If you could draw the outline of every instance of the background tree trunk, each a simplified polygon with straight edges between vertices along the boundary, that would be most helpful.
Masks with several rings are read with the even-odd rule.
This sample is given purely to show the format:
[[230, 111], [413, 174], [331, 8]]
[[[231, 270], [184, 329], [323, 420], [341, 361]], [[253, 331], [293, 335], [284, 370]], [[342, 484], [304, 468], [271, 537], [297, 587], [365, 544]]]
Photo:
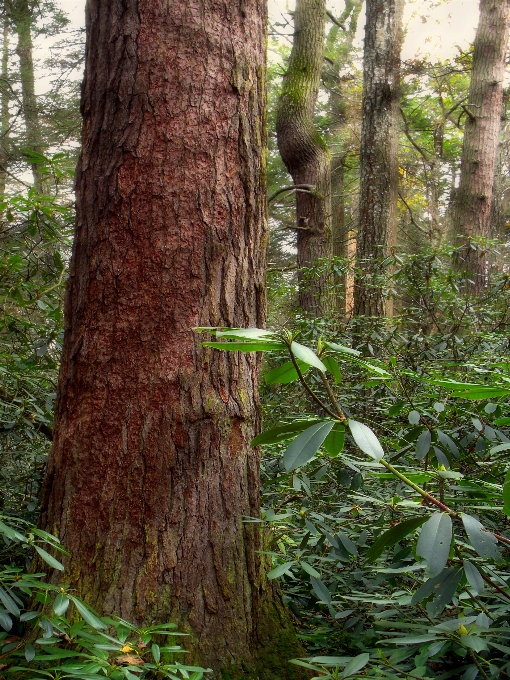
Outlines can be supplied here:
[[402, 39], [402, 20], [404, 0], [367, 0], [364, 54], [363, 83], [360, 192], [354, 300], [354, 315], [381, 316], [390, 311], [385, 306], [383, 286], [376, 282], [377, 262], [386, 256], [396, 240], [396, 213], [398, 194], [398, 123], [400, 54]]
[[458, 265], [466, 274], [470, 289], [478, 292], [487, 285], [489, 262], [484, 248], [477, 247], [476, 237], [491, 237], [491, 212], [496, 158], [500, 131], [504, 73], [510, 20], [510, 0], [480, 0], [480, 17], [474, 44], [472, 69], [468, 103], [464, 108], [466, 115], [459, 186], [455, 194], [452, 216], [452, 226], [461, 250]]
[[325, 0], [297, 0], [294, 18], [294, 36], [292, 49], [283, 82], [277, 110], [276, 123], [278, 146], [282, 158], [295, 184], [307, 184], [316, 188], [310, 192], [296, 191], [296, 202], [297, 258], [300, 307], [306, 312], [320, 317], [331, 309], [334, 297], [331, 288], [331, 277], [327, 270], [322, 274], [314, 273], [312, 277], [307, 270], [320, 258], [329, 258], [332, 253], [331, 224], [331, 179], [330, 156], [326, 143], [314, 124], [314, 115], [324, 58], [325, 21], [326, 13]]
[[262, 326], [265, 312], [266, 203], [263, 165], [265, 138], [265, 16], [263, 0], [239, 0], [224, 4], [200, 0], [185, 3], [165, 0], [88, 0], [86, 67], [83, 95], [83, 147], [77, 175], [77, 225], [66, 298], [66, 329], [55, 419], [55, 437], [43, 490], [41, 526], [58, 534], [71, 555], [63, 578], [95, 608], [144, 624], [173, 621], [190, 634], [191, 659], [219, 671], [253, 667], [260, 677], [281, 678], [297, 676], [287, 660], [301, 653], [277, 590], [264, 577], [260, 525], [243, 521], [243, 517], [259, 517], [259, 452], [249, 447], [261, 424], [257, 389], [258, 361], [250, 354], [229, 354], [202, 347], [193, 326]]
[[0, 148], [0, 196], [5, 194], [7, 174], [7, 170], [9, 159], [9, 138], [10, 114], [9, 110], [10, 98], [10, 87], [8, 70], [9, 58], [9, 24], [7, 15], [5, 12], [2, 18], [3, 28], [3, 36], [1, 66], [0, 99], [0, 123], [1, 127]]
[[[20, 75], [23, 109], [23, 115], [26, 131], [26, 146], [29, 150], [40, 154], [44, 152], [37, 99], [35, 93], [35, 82], [33, 58], [33, 48], [31, 31], [32, 19], [32, 10], [27, 0], [8, 0], [9, 13], [17, 34], [18, 40], [16, 50], [19, 60]], [[39, 191], [44, 191], [43, 180], [39, 164], [32, 162], [31, 165], [35, 188]]]

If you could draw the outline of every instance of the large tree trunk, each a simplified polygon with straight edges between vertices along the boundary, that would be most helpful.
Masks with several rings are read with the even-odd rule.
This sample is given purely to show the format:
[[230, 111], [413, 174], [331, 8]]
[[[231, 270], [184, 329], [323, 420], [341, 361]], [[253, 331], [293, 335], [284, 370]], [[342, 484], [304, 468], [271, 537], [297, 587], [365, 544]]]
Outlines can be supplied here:
[[331, 279], [328, 268], [324, 268], [324, 273], [310, 273], [310, 269], [320, 258], [329, 258], [332, 253], [331, 224], [331, 180], [330, 157], [326, 144], [314, 124], [314, 114], [320, 82], [324, 57], [325, 20], [326, 14], [325, 0], [297, 0], [294, 18], [294, 36], [292, 49], [283, 82], [277, 110], [276, 123], [278, 147], [282, 158], [296, 185], [308, 185], [314, 188], [310, 191], [296, 191], [297, 258], [300, 307], [307, 313], [317, 316], [323, 315], [331, 309], [334, 297], [331, 288]]
[[55, 420], [55, 439], [44, 484], [41, 525], [59, 536], [71, 555], [63, 578], [94, 607], [142, 623], [173, 621], [188, 633], [192, 659], [219, 671], [246, 665], [262, 677], [283, 678], [297, 675], [287, 660], [300, 652], [277, 590], [264, 578], [260, 524], [242, 522], [245, 517], [259, 517], [259, 453], [249, 445], [261, 425], [257, 392], [258, 361], [252, 355], [223, 353], [202, 347], [193, 326], [262, 326], [265, 312], [266, 199], [263, 178], [264, 142], [265, 12], [262, 0], [239, 0], [219, 4], [210, 0], [108, 0], [87, 0], [86, 70], [83, 93], [83, 146], [76, 183], [77, 223], [65, 308], [66, 328]]
[[396, 240], [396, 213], [398, 194], [398, 124], [400, 53], [402, 40], [402, 20], [404, 0], [367, 0], [363, 77], [362, 123], [360, 163], [361, 167], [356, 265], [357, 270], [354, 295], [354, 315], [381, 316], [386, 312], [383, 286], [377, 280], [378, 264], [389, 252]]
[[458, 260], [458, 267], [467, 274], [468, 288], [474, 292], [479, 292], [487, 285], [489, 262], [484, 248], [477, 247], [476, 239], [480, 237], [491, 237], [491, 212], [496, 158], [500, 131], [504, 73], [510, 20], [510, 0], [480, 0], [480, 16], [474, 44], [471, 80], [467, 105], [465, 109], [466, 117], [459, 186], [456, 192], [452, 215], [452, 226], [461, 250]]

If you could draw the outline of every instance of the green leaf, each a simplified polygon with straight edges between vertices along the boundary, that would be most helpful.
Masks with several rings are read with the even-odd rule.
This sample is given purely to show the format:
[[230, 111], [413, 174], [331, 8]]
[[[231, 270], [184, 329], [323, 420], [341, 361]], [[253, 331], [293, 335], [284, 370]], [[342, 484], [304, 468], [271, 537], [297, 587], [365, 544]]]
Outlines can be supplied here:
[[289, 572], [291, 568], [295, 563], [294, 561], [290, 561], [279, 565], [273, 569], [267, 574], [267, 578], [270, 579], [278, 578], [284, 574]]
[[306, 463], [314, 456], [335, 424], [335, 421], [323, 421], [313, 425], [299, 435], [286, 449], [283, 456], [283, 463], [288, 473]]
[[468, 560], [464, 558], [463, 563], [465, 574], [470, 586], [471, 590], [475, 595], [479, 595], [484, 589], [484, 581], [480, 573], [474, 564]]
[[333, 375], [335, 384], [340, 384], [342, 379], [340, 369], [338, 362], [331, 356], [327, 356], [322, 360], [328, 371]]
[[357, 445], [361, 450], [372, 458], [377, 461], [381, 460], [384, 456], [384, 451], [379, 441], [373, 431], [367, 426], [357, 421], [349, 419], [348, 422], [349, 427], [354, 440]]
[[417, 544], [416, 551], [417, 555], [424, 558], [427, 564], [428, 571], [431, 576], [439, 574], [444, 568], [447, 562], [450, 550], [452, 539], [452, 523], [451, 518], [448, 514], [436, 512], [432, 515], [422, 528]]
[[462, 569], [455, 569], [451, 570], [444, 570], [449, 572], [446, 578], [440, 583], [435, 599], [427, 604], [426, 609], [430, 616], [435, 616], [439, 615], [454, 596], [462, 577]]
[[277, 443], [289, 439], [296, 434], [307, 429], [312, 425], [324, 421], [320, 420], [297, 420], [290, 423], [277, 426], [263, 432], [254, 438], [251, 443], [252, 448], [259, 445]]
[[27, 643], [25, 647], [25, 652], [24, 652], [27, 662], [31, 662], [34, 658], [36, 653], [35, 649], [31, 643]]
[[403, 637], [383, 640], [382, 642], [389, 644], [420, 644], [438, 639], [435, 635], [427, 634], [423, 634], [425, 635]]
[[347, 347], [333, 342], [325, 341], [324, 344], [328, 347], [334, 351], [336, 351], [355, 356], [361, 356], [361, 352], [352, 348]]
[[217, 342], [205, 342], [200, 344], [205, 347], [209, 347], [222, 350], [231, 351], [253, 352], [262, 351], [277, 351], [286, 350], [287, 346], [283, 343], [269, 340], [265, 341], [261, 340], [259, 341], [255, 341], [237, 342], [233, 341]]
[[27, 542], [27, 538], [15, 530], [0, 521], [0, 533], [2, 533], [8, 538], [15, 541], [20, 541], [25, 543]]
[[216, 338], [226, 337], [228, 338], [243, 339], [256, 340], [268, 338], [275, 335], [275, 332], [256, 328], [249, 328], [245, 329], [232, 329], [216, 330]]
[[309, 348], [305, 346], [293, 341], [290, 346], [290, 350], [295, 357], [303, 362], [308, 365], [316, 368], [322, 372], [326, 372], [326, 367], [323, 363], [313, 351]]
[[497, 540], [492, 534], [485, 530], [482, 524], [473, 517], [463, 512], [461, 516], [464, 528], [473, 547], [478, 554], [482, 557], [492, 558], [499, 561], [500, 555], [497, 545]]
[[347, 678], [353, 675], [366, 666], [370, 658], [370, 654], [366, 653], [362, 653], [352, 659], [346, 666], [338, 678]]
[[419, 517], [414, 517], [403, 522], [391, 528], [379, 537], [366, 553], [365, 558], [368, 562], [373, 562], [383, 553], [386, 548], [391, 547], [403, 538], [421, 526], [428, 517], [424, 515]]
[[300, 564], [305, 572], [306, 572], [311, 576], [312, 576], [316, 578], [320, 578], [320, 576], [319, 572], [306, 562], [301, 560]]
[[84, 603], [75, 596], [69, 595], [69, 599], [73, 602], [75, 606], [83, 620], [96, 630], [102, 630], [107, 628], [106, 624], [104, 623], [88, 609]]
[[21, 613], [18, 606], [7, 591], [0, 587], [0, 600], [9, 613], [13, 614], [15, 617], [19, 618]]
[[35, 544], [34, 547], [37, 552], [46, 563], [53, 568], [62, 571], [64, 570], [64, 566], [57, 560], [46, 551]]
[[[298, 373], [292, 361], [289, 361], [273, 369], [264, 375], [265, 384], [286, 384], [299, 379]], [[303, 375], [309, 370], [310, 366], [298, 360], [297, 361], [300, 370]]]
[[342, 423], [338, 422], [334, 424], [334, 425], [331, 431], [325, 439], [323, 445], [326, 450], [331, 457], [336, 457], [341, 453], [344, 447], [345, 437], [345, 427]]
[[319, 600], [326, 604], [330, 604], [332, 600], [332, 597], [330, 592], [326, 585], [323, 583], [321, 579], [312, 576], [310, 579], [312, 587]]
[[160, 662], [160, 648], [157, 644], [153, 643], [151, 649], [153, 658], [156, 664]]
[[428, 430], [424, 430], [420, 435], [417, 440], [416, 445], [416, 450], [421, 460], [426, 456], [430, 449], [431, 443], [431, 432]]
[[56, 616], [60, 616], [64, 615], [68, 608], [70, 600], [68, 596], [63, 593], [59, 593], [56, 597], [53, 606], [53, 610]]
[[503, 500], [504, 504], [503, 511], [509, 518], [510, 516], [510, 469], [506, 475], [503, 486]]
[[354, 556], [358, 556], [358, 552], [356, 547], [349, 537], [343, 532], [337, 532], [335, 537], [341, 544], [345, 549], [349, 553]]

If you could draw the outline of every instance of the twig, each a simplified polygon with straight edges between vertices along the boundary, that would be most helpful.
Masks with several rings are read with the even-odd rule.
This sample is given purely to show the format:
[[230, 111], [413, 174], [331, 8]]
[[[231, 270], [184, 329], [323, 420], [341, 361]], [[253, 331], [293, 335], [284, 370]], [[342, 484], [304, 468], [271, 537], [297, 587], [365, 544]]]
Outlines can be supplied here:
[[315, 190], [315, 186], [307, 184], [299, 184], [297, 185], [290, 185], [279, 189], [272, 194], [268, 199], [268, 203], [272, 202], [276, 197], [282, 193], [290, 191], [295, 191], [299, 190], [304, 191], [311, 193]]

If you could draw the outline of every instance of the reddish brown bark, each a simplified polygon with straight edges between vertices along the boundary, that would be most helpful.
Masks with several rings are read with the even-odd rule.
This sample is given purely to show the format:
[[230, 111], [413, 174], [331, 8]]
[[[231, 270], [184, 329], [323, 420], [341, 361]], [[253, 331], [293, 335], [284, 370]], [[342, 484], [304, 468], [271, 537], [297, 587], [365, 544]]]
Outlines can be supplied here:
[[459, 186], [456, 192], [453, 209], [453, 229], [458, 238], [458, 244], [462, 247], [458, 265], [467, 273], [468, 287], [473, 291], [480, 291], [487, 285], [489, 262], [483, 248], [477, 246], [477, 237], [487, 238], [491, 237], [491, 213], [497, 152], [501, 122], [501, 113], [506, 54], [510, 22], [510, 0], [480, 0], [480, 17], [474, 44], [472, 73], [467, 106], [465, 108], [466, 117]]
[[[88, 0], [86, 70], [83, 94], [83, 148], [77, 175], [77, 226], [66, 301], [66, 330], [55, 420], [55, 438], [44, 487], [42, 526], [58, 534], [71, 555], [64, 578], [94, 607], [142, 623], [173, 621], [192, 634], [189, 644], [195, 660], [218, 671], [241, 663], [265, 668], [265, 677], [283, 678], [295, 674], [286, 660], [299, 652], [277, 591], [264, 580], [259, 525], [243, 523], [243, 517], [259, 514], [259, 454], [249, 444], [261, 424], [257, 390], [258, 363], [253, 355], [223, 353], [202, 347], [193, 326], [261, 326], [264, 322], [264, 278], [266, 235], [265, 190], [263, 179], [265, 14], [262, 0], [168, 2], [164, 0]], [[283, 648], [274, 657], [282, 667], [274, 676], [267, 658], [279, 644]]]

